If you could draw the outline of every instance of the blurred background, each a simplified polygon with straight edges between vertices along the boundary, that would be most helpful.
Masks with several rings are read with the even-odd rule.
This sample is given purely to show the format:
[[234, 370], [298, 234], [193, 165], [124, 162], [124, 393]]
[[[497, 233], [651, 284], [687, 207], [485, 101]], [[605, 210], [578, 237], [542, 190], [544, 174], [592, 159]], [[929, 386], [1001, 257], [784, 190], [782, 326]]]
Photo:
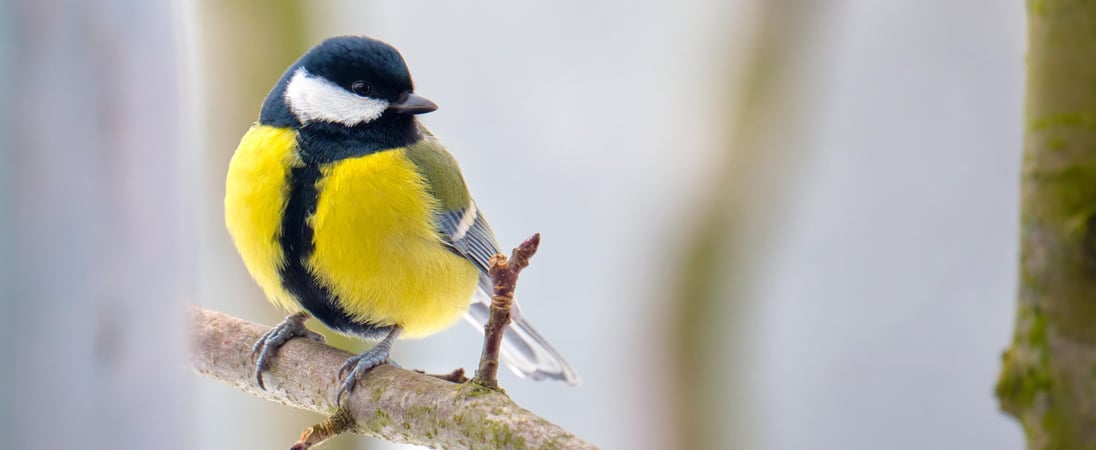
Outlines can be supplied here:
[[[200, 0], [185, 2], [18, 0], [0, 4], [0, 252], [0, 435], [8, 448], [284, 448], [319, 417], [254, 398], [185, 370], [184, 303], [195, 303], [269, 325], [282, 319], [245, 273], [222, 225], [223, 178], [231, 154], [282, 70], [308, 48], [330, 35], [363, 34], [387, 41], [402, 51], [420, 92], [442, 108], [421, 118], [461, 162], [465, 177], [505, 248], [538, 231], [545, 241], [517, 290], [525, 313], [583, 375], [581, 388], [525, 381], [503, 372], [501, 383], [518, 403], [603, 448], [874, 449], [1020, 449], [1021, 427], [999, 411], [992, 393], [1002, 351], [1010, 340], [1015, 302], [1025, 27], [1023, 2], [833, 0], [562, 1], [526, 4], [501, 1], [428, 3], [387, 0]], [[481, 338], [471, 327], [458, 325], [441, 335], [397, 344], [393, 355], [403, 366], [437, 372], [476, 366]], [[325, 449], [399, 448], [364, 437], [339, 437]]]

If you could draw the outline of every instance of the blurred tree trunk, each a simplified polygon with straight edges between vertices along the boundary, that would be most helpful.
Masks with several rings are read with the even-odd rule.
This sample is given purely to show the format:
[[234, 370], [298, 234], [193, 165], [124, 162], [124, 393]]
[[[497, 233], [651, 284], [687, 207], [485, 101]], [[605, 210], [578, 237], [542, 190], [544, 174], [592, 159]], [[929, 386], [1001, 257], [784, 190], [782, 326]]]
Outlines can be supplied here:
[[1021, 208], [1021, 270], [1017, 321], [1013, 344], [1005, 353], [1003, 368], [996, 390], [1002, 408], [1022, 421], [1030, 449], [1096, 449], [1096, 244], [1096, 3], [1077, 0], [1041, 0], [1028, 2], [1029, 36], [1025, 150], [1022, 177]]
[[677, 305], [673, 334], [677, 419], [677, 449], [764, 448], [752, 431], [757, 399], [751, 392], [756, 387], [750, 379], [756, 344], [756, 284], [783, 213], [809, 156], [801, 153], [795, 140], [805, 135], [805, 119], [797, 107], [811, 95], [809, 87], [791, 75], [803, 72], [803, 53], [823, 18], [819, 7], [800, 0], [756, 1], [757, 26], [740, 84], [715, 95], [736, 100], [717, 116], [727, 118], [724, 152], [714, 179], [698, 206], [697, 227], [688, 241], [684, 262], [680, 265], [676, 293], [667, 303]]
[[[12, 292], [14, 280], [14, 262], [10, 256], [14, 244], [12, 223], [14, 219], [11, 207], [12, 199], [9, 191], [0, 195], [0, 292]], [[13, 45], [16, 35], [13, 30], [15, 7], [10, 2], [0, 3], [0, 85], [7, 86], [13, 85], [16, 64]], [[11, 185], [4, 182], [12, 172], [11, 146], [13, 129], [10, 124], [14, 113], [11, 108], [0, 106], [0, 183], [7, 189]], [[13, 412], [11, 399], [13, 382], [12, 370], [0, 370], [0, 436], [12, 436], [11, 425]], [[11, 361], [13, 336], [9, 333], [13, 329], [11, 317], [13, 302], [9, 296], [0, 296], [0, 361]], [[0, 90], [0, 105], [11, 105], [15, 98], [9, 90]]]
[[186, 388], [190, 375], [183, 370], [186, 276], [183, 196], [185, 192], [179, 113], [179, 67], [172, 2], [17, 0], [0, 8], [9, 17], [4, 35], [13, 40], [3, 78], [6, 159], [0, 181], [14, 211], [4, 235], [8, 247], [2, 254], [8, 286], [0, 296], [7, 325], [1, 345], [10, 347], [2, 364], [9, 377], [3, 385], [5, 408], [12, 408], [2, 447], [23, 449], [188, 448]]

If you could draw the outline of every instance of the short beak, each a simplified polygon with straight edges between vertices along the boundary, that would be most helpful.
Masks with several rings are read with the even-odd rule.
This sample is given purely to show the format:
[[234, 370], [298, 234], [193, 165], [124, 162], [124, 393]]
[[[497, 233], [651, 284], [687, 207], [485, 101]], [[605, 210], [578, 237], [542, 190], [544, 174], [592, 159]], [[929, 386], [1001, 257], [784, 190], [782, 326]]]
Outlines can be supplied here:
[[397, 102], [392, 104], [388, 108], [389, 111], [404, 114], [420, 114], [427, 113], [437, 110], [437, 105], [431, 101], [423, 97], [413, 93], [408, 93]]

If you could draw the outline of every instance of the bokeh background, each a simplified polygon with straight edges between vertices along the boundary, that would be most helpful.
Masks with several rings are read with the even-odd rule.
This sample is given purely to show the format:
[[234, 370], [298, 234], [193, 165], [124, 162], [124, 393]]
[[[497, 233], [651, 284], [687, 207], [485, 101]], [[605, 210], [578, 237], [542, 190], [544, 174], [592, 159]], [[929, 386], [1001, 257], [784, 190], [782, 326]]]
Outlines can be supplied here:
[[[246, 274], [224, 231], [221, 204], [227, 161], [280, 72], [307, 48], [332, 35], [365, 34], [394, 44], [409, 63], [418, 91], [442, 107], [422, 119], [458, 158], [478, 202], [506, 247], [537, 231], [545, 241], [517, 291], [525, 313], [581, 373], [582, 387], [528, 382], [504, 373], [500, 382], [517, 402], [603, 448], [878, 449], [1020, 449], [1021, 427], [1000, 412], [991, 393], [1003, 350], [1009, 341], [1015, 302], [1025, 25], [1023, 2], [968, 1], [565, 0], [539, 3], [312, 0], [201, 0], [176, 2], [19, 0], [0, 4], [0, 242], [0, 439], [9, 448], [284, 448], [319, 417], [259, 400], [186, 371], [183, 304], [195, 303], [270, 325], [281, 319]], [[437, 372], [476, 365], [481, 337], [469, 326], [459, 325], [439, 336], [397, 344], [394, 355], [402, 365]], [[332, 449], [397, 448], [365, 437], [342, 437], [328, 444]]]

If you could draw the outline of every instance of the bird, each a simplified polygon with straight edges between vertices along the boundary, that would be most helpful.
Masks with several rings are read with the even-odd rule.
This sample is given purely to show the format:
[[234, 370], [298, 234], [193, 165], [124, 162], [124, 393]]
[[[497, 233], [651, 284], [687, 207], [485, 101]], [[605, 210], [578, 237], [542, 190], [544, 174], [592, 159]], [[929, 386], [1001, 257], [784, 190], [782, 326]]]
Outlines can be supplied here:
[[[499, 252], [494, 233], [470, 194], [456, 160], [417, 117], [436, 110], [438, 105], [416, 93], [404, 57], [388, 43], [364, 36], [337, 36], [322, 41], [289, 66], [263, 101], [258, 118], [242, 138], [228, 165], [224, 203], [226, 227], [246, 269], [272, 303], [289, 314], [254, 344], [255, 380], [265, 390], [263, 376], [281, 345], [298, 336], [323, 342], [323, 337], [304, 324], [311, 317], [337, 333], [377, 342], [371, 349], [348, 359], [340, 371], [336, 404], [351, 393], [365, 372], [389, 361], [392, 345], [399, 338], [422, 338], [447, 328], [462, 317], [482, 331], [488, 316], [492, 285], [488, 272], [490, 258]], [[503, 362], [520, 377], [580, 384], [578, 373], [528, 322], [516, 303], [500, 349]]]

